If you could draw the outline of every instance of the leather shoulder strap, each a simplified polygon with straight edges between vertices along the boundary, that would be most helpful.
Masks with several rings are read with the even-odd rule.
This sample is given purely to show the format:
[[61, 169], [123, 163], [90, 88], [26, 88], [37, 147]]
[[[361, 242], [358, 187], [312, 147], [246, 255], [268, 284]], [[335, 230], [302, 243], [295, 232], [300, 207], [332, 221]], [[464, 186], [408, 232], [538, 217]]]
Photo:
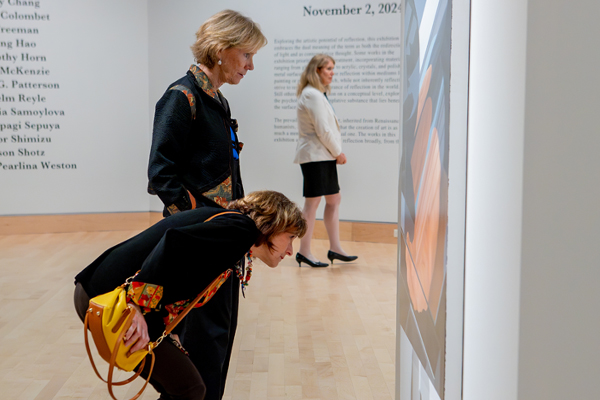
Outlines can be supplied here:
[[243, 215], [241, 212], [237, 211], [225, 211], [216, 214], [206, 219], [204, 222], [207, 222], [219, 216], [227, 214], [236, 214]]

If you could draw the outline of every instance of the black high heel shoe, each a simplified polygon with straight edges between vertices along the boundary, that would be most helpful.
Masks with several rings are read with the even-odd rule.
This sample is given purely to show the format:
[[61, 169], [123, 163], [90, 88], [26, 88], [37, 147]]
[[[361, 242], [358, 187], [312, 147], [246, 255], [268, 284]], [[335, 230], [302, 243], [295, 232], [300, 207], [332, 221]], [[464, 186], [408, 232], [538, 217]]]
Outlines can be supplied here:
[[359, 256], [346, 256], [329, 250], [327, 256], [327, 257], [331, 262], [333, 265], [333, 260], [336, 259], [341, 261], [348, 262], [356, 260]]
[[307, 264], [313, 267], [326, 267], [330, 264], [320, 262], [318, 261], [314, 262], [306, 257], [299, 253], [297, 253], [296, 256], [296, 260], [298, 263], [300, 268], [302, 262], [303, 263]]

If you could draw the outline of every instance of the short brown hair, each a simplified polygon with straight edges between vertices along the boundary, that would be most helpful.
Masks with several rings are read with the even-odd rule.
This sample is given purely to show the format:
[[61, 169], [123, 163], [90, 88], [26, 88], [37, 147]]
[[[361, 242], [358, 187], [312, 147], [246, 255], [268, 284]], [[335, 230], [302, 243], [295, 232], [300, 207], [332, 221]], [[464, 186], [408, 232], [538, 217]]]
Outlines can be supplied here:
[[219, 51], [234, 47], [242, 48], [254, 53], [267, 44], [267, 40], [261, 31], [259, 25], [236, 11], [230, 10], [224, 10], [207, 19], [199, 29], [196, 34], [196, 41], [191, 47], [195, 60], [199, 63], [209, 68], [213, 68], [217, 61], [217, 54]]
[[330, 60], [335, 66], [335, 60], [330, 56], [326, 54], [315, 54], [309, 62], [301, 75], [300, 81], [297, 88], [297, 97], [299, 97], [306, 86], [310, 84], [321, 92], [325, 92], [329, 93], [330, 89], [330, 85], [324, 86], [322, 83], [317, 71], [325, 66]]
[[281, 193], [274, 191], [264, 190], [253, 192], [240, 199], [230, 202], [227, 207], [229, 209], [235, 209], [250, 217], [255, 223], [261, 234], [255, 244], [257, 246], [266, 243], [271, 250], [273, 247], [272, 239], [275, 235], [286, 232], [296, 235], [298, 237], [304, 236], [307, 228], [306, 221], [297, 205]]

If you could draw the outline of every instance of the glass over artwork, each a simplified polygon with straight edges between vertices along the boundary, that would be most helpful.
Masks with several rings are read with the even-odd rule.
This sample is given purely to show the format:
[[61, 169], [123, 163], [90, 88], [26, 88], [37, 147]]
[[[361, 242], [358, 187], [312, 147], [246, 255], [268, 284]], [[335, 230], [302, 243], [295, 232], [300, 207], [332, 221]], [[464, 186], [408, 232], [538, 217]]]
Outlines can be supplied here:
[[448, 206], [448, 152], [450, 53], [451, 0], [407, 0], [405, 4], [404, 27], [404, 83], [402, 151], [400, 165], [400, 219], [401, 231], [400, 252], [400, 268], [401, 284], [399, 290], [400, 322], [424, 371], [429, 378], [439, 397], [443, 400], [444, 368], [446, 322], [446, 257]]

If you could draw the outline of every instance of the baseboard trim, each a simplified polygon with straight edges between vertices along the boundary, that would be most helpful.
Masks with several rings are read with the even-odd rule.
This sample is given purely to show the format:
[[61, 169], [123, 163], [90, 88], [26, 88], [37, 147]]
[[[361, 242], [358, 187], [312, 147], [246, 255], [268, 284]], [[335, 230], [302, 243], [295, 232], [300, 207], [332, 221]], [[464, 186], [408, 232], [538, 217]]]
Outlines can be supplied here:
[[[343, 241], [368, 242], [383, 243], [397, 244], [397, 237], [394, 236], [394, 232], [397, 228], [397, 224], [393, 223], [374, 223], [347, 221], [340, 221], [340, 239]], [[324, 224], [322, 220], [316, 220], [315, 227], [313, 234], [313, 238], [318, 239], [329, 239]]]
[[6, 216], [0, 217], [0, 235], [29, 234], [58, 233], [99, 231], [142, 230], [147, 228], [163, 217], [160, 213], [139, 212], [137, 213], [114, 213], [80, 214], [40, 215], [16, 216]]
[[[19, 216], [6, 216], [0, 217], [0, 235], [33, 234], [79, 232], [133, 230], [143, 230], [162, 219], [162, 212], [140, 212], [138, 213], [115, 213], [81, 214], [41, 215]], [[398, 228], [396, 223], [372, 223], [345, 221], [340, 221], [340, 239], [344, 241], [387, 243], [397, 244], [397, 239], [394, 235], [394, 230]], [[315, 226], [313, 237], [317, 239], [328, 239], [327, 233], [322, 220], [317, 220]]]

